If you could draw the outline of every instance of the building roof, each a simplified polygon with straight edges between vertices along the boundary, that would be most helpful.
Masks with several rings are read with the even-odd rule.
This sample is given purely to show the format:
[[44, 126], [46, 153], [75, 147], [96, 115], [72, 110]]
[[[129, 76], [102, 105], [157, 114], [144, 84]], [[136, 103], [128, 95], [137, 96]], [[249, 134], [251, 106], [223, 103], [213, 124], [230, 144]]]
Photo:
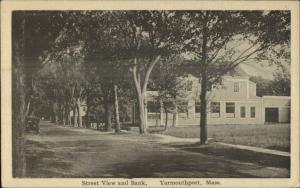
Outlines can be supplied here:
[[[269, 61], [265, 60], [258, 62], [250, 61], [249, 59], [249, 61], [242, 63], [236, 67], [234, 73], [230, 73], [237, 76], [247, 76], [249, 77], [254, 76], [258, 76], [268, 80], [273, 80], [274, 78], [274, 73], [277, 72], [279, 67], [278, 64], [274, 63], [270, 63]], [[287, 69], [289, 72], [290, 70], [290, 64], [288, 60], [282, 60], [280, 61], [280, 65], [281, 65]]]

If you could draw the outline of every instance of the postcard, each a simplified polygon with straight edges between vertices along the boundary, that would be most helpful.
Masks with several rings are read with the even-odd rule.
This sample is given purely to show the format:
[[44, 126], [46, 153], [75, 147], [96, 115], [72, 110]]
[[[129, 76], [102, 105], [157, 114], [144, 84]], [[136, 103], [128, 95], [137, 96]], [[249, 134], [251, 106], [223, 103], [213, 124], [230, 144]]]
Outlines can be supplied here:
[[200, 187], [300, 187], [299, 163], [299, 1], [293, 1], [86, 1], [1, 1], [1, 169], [3, 187]]

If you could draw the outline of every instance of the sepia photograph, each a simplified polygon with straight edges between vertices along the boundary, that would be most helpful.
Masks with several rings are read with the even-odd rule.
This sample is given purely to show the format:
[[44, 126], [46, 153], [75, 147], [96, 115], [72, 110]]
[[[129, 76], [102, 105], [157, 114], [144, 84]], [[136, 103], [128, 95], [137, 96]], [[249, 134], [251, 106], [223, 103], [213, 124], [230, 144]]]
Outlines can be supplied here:
[[[264, 180], [292, 180], [289, 187], [297, 187], [299, 172], [299, 98], [299, 74], [299, 39], [292, 33], [299, 33], [299, 23], [293, 31], [292, 18], [299, 22], [299, 6], [295, 13], [288, 7], [277, 8], [259, 7], [248, 9], [196, 9], [190, 3], [191, 9], [157, 8], [116, 9], [112, 8], [86, 9], [33, 9], [11, 9], [7, 22], [12, 27], [3, 34], [5, 28], [1, 24], [1, 50], [10, 46], [11, 53], [6, 56], [11, 63], [1, 61], [1, 83], [6, 85], [0, 87], [11, 98], [6, 101], [1, 91], [1, 116], [11, 120], [1, 122], [2, 135], [8, 133], [9, 153], [2, 154], [1, 163], [9, 162], [9, 171], [1, 169], [11, 179], [36, 181], [48, 179], [77, 180], [74, 186], [81, 187], [197, 187], [225, 186], [228, 179]], [[10, 75], [10, 81], [3, 80], [5, 75]], [[27, 186], [35, 186], [26, 182]], [[48, 186], [45, 180], [43, 186]]]

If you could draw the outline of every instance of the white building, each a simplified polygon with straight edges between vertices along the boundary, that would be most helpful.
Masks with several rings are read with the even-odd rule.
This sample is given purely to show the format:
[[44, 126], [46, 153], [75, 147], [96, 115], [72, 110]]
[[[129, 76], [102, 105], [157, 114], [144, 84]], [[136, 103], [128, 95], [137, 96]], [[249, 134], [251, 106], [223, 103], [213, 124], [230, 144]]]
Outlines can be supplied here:
[[[262, 124], [271, 122], [274, 123], [288, 123], [290, 120], [290, 96], [266, 96], [260, 97], [256, 95], [256, 84], [250, 81], [249, 77], [241, 76], [224, 76], [221, 87], [214, 88], [208, 93], [207, 116], [207, 124]], [[186, 79], [186, 83], [191, 87], [186, 87], [186, 94], [184, 99], [178, 99], [178, 107], [177, 113], [173, 114], [176, 118], [175, 118], [171, 114], [168, 119], [168, 125], [172, 124], [175, 119], [177, 125], [198, 125], [200, 121], [200, 101], [199, 103], [200, 85], [198, 79], [190, 75]], [[147, 120], [149, 125], [157, 125], [164, 124], [165, 120], [165, 116], [162, 108], [152, 109], [154, 108], [148, 108]], [[147, 92], [148, 104], [155, 102], [154, 97], [158, 93], [154, 91]]]

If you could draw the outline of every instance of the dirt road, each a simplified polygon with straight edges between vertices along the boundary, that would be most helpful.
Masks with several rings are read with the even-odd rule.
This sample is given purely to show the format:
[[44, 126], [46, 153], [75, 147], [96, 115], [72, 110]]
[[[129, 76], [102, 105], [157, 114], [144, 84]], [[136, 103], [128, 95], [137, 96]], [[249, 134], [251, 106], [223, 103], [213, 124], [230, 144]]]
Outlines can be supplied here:
[[289, 171], [288, 167], [265, 166], [255, 163], [244, 162], [236, 157], [232, 159], [218, 155], [206, 154], [185, 150], [181, 147], [175, 147], [169, 144], [163, 144], [158, 141], [162, 138], [151, 135], [141, 135], [129, 132], [120, 134], [108, 133], [78, 128], [59, 126], [45, 121], [41, 123], [40, 135], [35, 135], [31, 134], [27, 135], [26, 149], [27, 157], [27, 177], [41, 177], [45, 178], [56, 177], [56, 178], [67, 177], [79, 178], [84, 177], [113, 177], [117, 178], [122, 177], [128, 178], [149, 177], [193, 177], [204, 178], [213, 177], [217, 178], [252, 177], [289, 177]]

